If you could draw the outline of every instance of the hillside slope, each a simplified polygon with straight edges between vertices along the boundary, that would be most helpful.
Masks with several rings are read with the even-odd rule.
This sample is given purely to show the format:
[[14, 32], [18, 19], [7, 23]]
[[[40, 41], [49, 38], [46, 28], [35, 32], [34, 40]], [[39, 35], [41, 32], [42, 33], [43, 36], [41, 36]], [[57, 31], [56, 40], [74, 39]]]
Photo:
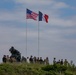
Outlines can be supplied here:
[[4, 64], [0, 64], [0, 75], [76, 75], [76, 67], [74, 66], [68, 66], [68, 67], [61, 65], [47, 65], [39, 64], [35, 64], [21, 63], [2, 63]]

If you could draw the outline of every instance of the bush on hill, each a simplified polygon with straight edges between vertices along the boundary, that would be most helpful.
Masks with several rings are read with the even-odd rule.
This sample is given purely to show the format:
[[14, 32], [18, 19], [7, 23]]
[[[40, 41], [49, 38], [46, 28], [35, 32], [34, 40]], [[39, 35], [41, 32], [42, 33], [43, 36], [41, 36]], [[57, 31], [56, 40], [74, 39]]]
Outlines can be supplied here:
[[76, 75], [76, 71], [73, 70], [73, 71], [69, 69], [70, 68], [63, 65], [47, 65], [39, 64], [35, 64], [21, 63], [4, 63], [6, 64], [2, 63], [4, 64], [0, 64], [0, 75], [61, 75], [59, 74], [64, 75]]

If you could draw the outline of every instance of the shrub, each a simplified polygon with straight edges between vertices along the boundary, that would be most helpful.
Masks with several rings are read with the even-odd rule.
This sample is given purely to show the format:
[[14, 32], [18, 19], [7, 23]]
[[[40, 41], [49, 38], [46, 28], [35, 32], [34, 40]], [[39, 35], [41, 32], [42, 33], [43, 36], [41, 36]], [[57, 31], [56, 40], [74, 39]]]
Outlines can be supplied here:
[[43, 67], [42, 66], [42, 70], [46, 71], [55, 70], [56, 68], [55, 69], [53, 65], [48, 65]]
[[67, 71], [63, 74], [66, 75], [73, 75], [73, 73], [69, 71]]

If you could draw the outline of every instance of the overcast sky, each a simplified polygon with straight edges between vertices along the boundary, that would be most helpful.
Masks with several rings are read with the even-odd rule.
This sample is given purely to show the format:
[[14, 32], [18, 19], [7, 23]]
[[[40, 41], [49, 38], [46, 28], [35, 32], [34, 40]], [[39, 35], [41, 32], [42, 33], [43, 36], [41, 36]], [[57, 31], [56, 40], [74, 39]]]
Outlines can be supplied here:
[[[47, 23], [43, 21], [40, 21], [39, 23], [40, 29], [39, 28], [40, 37], [39, 35], [40, 40], [39, 45], [40, 43], [39, 50], [39, 56], [42, 56], [44, 58], [48, 56], [51, 63], [52, 63], [53, 58], [55, 57], [58, 59], [56, 60], [63, 59], [67, 59], [69, 61], [73, 60], [75, 64], [76, 62], [76, 0], [0, 0], [0, 63], [2, 60], [3, 55], [10, 55], [9, 49], [12, 45], [13, 46], [22, 53], [21, 54], [21, 55], [26, 57], [26, 8], [27, 8], [37, 13], [40, 11], [44, 14], [48, 14], [49, 16], [49, 22]], [[27, 56], [33, 55], [34, 56], [38, 56], [38, 21], [35, 21], [31, 19], [28, 19], [27, 22]]]

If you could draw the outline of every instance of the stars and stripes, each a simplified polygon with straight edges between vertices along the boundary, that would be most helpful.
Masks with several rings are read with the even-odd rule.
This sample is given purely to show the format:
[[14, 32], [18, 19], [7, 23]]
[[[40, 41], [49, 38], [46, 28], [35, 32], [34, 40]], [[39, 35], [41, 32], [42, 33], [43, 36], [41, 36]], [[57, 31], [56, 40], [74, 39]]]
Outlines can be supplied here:
[[30, 19], [37, 20], [38, 14], [28, 9], [26, 11], [26, 19]]

